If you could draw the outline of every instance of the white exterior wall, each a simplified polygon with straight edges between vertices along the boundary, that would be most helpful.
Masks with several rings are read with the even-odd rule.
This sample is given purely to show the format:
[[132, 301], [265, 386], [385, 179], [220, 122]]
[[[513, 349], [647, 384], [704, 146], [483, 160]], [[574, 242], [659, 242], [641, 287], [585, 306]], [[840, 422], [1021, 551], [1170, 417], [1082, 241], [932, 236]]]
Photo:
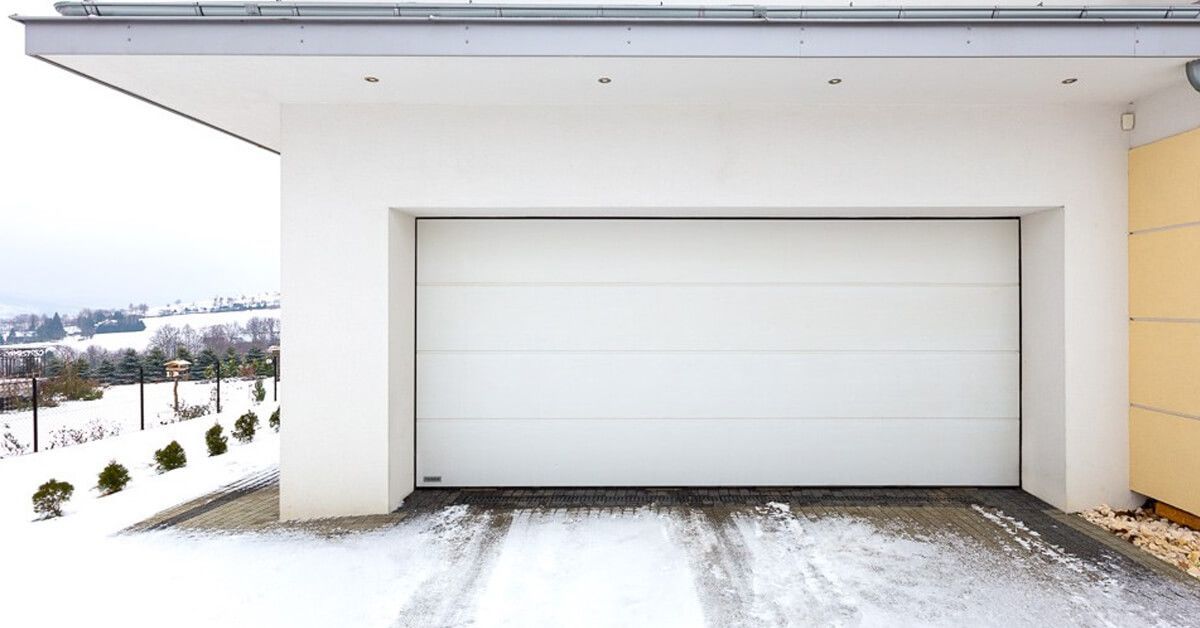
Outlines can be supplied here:
[[1053, 504], [1065, 504], [1068, 493], [1065, 408], [1066, 378], [1065, 355], [1065, 292], [1064, 209], [1057, 208], [1026, 215], [1021, 221], [1022, 369], [1022, 457], [1021, 484], [1028, 491]]
[[[282, 509], [284, 518], [387, 511], [412, 487], [412, 406], [411, 325], [412, 285], [404, 260], [413, 245], [405, 212], [423, 215], [1013, 215], [1061, 207], [1061, 269], [1051, 249], [1036, 257], [1047, 273], [1062, 272], [1062, 352], [1048, 352], [1044, 359], [1062, 358], [1062, 378], [1039, 381], [1049, 399], [1063, 398], [1061, 416], [1055, 416], [1054, 401], [1037, 406], [1039, 428], [1025, 434], [1035, 440], [1062, 432], [1064, 444], [1025, 443], [1026, 469], [1043, 477], [1026, 488], [1057, 506], [1073, 511], [1102, 502], [1125, 506], [1135, 503], [1127, 487], [1127, 378], [1126, 153], [1130, 138], [1119, 129], [1120, 107], [902, 106], [759, 109], [655, 107], [597, 108], [509, 108], [288, 105], [283, 109], [283, 286], [289, 407], [282, 448]], [[1027, 314], [1024, 321], [1055, 319], [1053, 310]], [[1053, 363], [1027, 369], [1028, 373], [1055, 372]], [[330, 367], [327, 357], [346, 359], [344, 368]], [[1054, 298], [1025, 304], [1052, 308]], [[1053, 232], [1044, 232], [1046, 247], [1055, 244]]]
[[1132, 145], [1136, 147], [1200, 127], [1200, 93], [1183, 80], [1176, 84], [1141, 99], [1130, 108], [1136, 115], [1136, 124], [1132, 136]]

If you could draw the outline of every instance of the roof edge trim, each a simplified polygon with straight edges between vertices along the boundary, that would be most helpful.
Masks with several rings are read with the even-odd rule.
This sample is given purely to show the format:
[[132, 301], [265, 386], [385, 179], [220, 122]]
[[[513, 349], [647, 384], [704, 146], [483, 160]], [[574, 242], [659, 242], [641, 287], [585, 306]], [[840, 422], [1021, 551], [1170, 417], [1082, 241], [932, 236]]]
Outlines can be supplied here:
[[486, 4], [277, 2], [192, 2], [188, 3], [116, 2], [69, 2], [55, 3], [56, 12], [65, 17], [176, 18], [302, 18], [472, 20], [525, 21], [530, 20], [577, 21], [683, 22], [761, 22], [858, 21], [1080, 22], [1200, 22], [1200, 5], [1170, 6], [1002, 6], [988, 7], [954, 6], [891, 7], [883, 6], [818, 6], [684, 5], [675, 6], [645, 5]]

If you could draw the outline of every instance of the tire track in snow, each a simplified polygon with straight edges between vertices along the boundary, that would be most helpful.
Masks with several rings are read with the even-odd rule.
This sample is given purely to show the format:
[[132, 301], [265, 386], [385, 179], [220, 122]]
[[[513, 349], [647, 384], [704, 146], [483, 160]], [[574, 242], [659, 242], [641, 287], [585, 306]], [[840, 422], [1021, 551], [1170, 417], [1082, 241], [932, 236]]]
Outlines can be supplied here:
[[861, 623], [861, 611], [854, 597], [847, 594], [827, 553], [806, 529], [803, 521], [792, 513], [787, 504], [771, 503], [737, 518], [748, 545], [756, 576], [755, 587], [759, 610], [759, 624], [840, 626], [855, 625]]
[[[752, 568], [749, 552], [736, 526], [728, 517], [718, 518], [711, 508], [669, 515], [670, 531], [675, 540], [683, 549], [693, 575], [696, 590], [706, 622], [710, 626], [730, 627], [763, 625], [765, 619], [749, 612], [756, 604]], [[772, 613], [772, 617], [766, 623], [779, 625], [779, 615]]]
[[720, 627], [741, 626], [821, 625], [832, 626], [855, 625], [861, 621], [861, 612], [854, 598], [846, 593], [824, 549], [816, 543], [803, 524], [784, 504], [772, 504], [747, 512], [714, 513], [714, 508], [670, 514], [670, 532], [687, 556], [707, 625]]
[[431, 536], [431, 542], [444, 556], [437, 562], [441, 567], [422, 582], [418, 592], [400, 611], [393, 625], [397, 627], [418, 626], [451, 627], [473, 623], [475, 608], [482, 586], [491, 570], [512, 521], [512, 512], [500, 511], [472, 512], [468, 506], [450, 506], [431, 516], [432, 520], [424, 534]]

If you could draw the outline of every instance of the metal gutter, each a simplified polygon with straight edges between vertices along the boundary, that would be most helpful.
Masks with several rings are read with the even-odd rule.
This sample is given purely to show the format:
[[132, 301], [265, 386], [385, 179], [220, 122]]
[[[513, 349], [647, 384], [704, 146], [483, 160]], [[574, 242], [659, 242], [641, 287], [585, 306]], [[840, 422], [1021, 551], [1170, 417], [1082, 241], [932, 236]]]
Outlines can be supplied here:
[[963, 7], [959, 6], [887, 7], [857, 6], [833, 7], [726, 5], [663, 6], [651, 5], [569, 5], [275, 2], [112, 3], [108, 2], [59, 2], [53, 6], [64, 17], [173, 18], [329, 18], [386, 20], [390, 19], [524, 21], [710, 22], [1004, 22], [1096, 22], [1183, 23], [1200, 21], [1200, 7], [1195, 5], [1146, 7], [1142, 6], [1102, 6], [1098, 7], [1032, 6]]

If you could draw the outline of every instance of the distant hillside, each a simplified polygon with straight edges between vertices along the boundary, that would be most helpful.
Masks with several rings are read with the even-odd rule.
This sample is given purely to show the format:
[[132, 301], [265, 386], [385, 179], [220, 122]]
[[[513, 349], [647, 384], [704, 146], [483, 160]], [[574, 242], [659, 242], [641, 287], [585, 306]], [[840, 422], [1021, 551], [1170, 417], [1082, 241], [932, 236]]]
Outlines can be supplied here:
[[181, 301], [153, 308], [145, 304], [130, 304], [125, 308], [105, 309], [82, 309], [76, 312], [31, 313], [23, 306], [1, 305], [19, 313], [7, 315], [0, 314], [0, 346], [13, 347], [58, 345], [81, 349], [93, 346], [108, 349], [144, 349], [149, 337], [157, 330], [165, 326], [190, 327], [195, 331], [214, 326], [240, 324], [255, 318], [277, 319], [280, 300], [278, 292], [226, 297], [219, 296], [208, 300], [185, 303]]

